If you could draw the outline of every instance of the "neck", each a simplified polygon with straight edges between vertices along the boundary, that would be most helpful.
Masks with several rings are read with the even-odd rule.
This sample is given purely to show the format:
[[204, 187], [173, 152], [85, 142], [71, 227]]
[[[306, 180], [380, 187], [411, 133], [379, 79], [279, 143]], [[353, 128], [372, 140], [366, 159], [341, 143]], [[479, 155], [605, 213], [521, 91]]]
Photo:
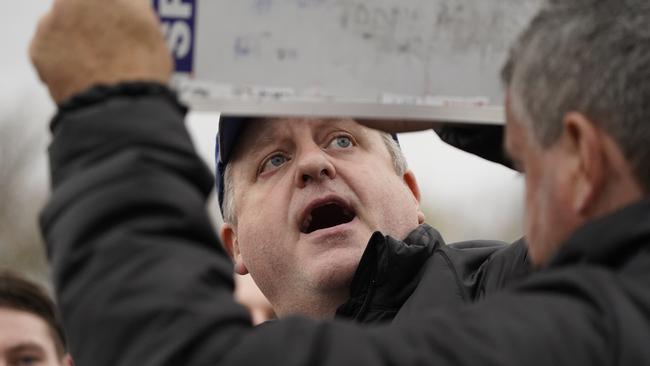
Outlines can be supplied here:
[[320, 319], [322, 320], [334, 318], [336, 311], [349, 297], [349, 288], [344, 289], [335, 293], [331, 292], [324, 294], [312, 294], [308, 296], [292, 297], [289, 301], [278, 303], [272, 302], [274, 310], [280, 318], [292, 315], [299, 315], [308, 317], [314, 319]]

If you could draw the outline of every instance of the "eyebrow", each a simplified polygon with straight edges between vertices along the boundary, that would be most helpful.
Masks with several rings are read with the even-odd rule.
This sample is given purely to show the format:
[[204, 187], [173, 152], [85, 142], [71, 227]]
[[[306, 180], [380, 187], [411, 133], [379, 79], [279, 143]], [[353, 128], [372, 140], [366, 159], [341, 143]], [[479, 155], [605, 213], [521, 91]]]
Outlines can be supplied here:
[[[247, 155], [256, 153], [262, 150], [269, 145], [277, 142], [280, 138], [279, 130], [268, 127], [270, 125], [265, 125], [255, 133], [257, 134], [253, 136], [248, 144], [251, 145], [247, 151]], [[334, 122], [339, 122], [345, 119], [337, 118], [324, 118], [319, 121], [317, 128], [319, 129], [331, 126]], [[364, 132], [361, 125], [351, 125], [351, 129], [355, 131], [356, 134], [360, 134]], [[282, 123], [303, 123], [300, 121], [285, 121]], [[346, 122], [345, 125], [349, 125]]]
[[[254, 154], [265, 148], [267, 146], [277, 140], [278, 137], [276, 133], [269, 133], [269, 129], [268, 125], [264, 124], [254, 126], [255, 122], [253, 122], [246, 128], [248, 129], [257, 127], [256, 135], [249, 135], [250, 142], [247, 142], [247, 147], [241, 150], [244, 154], [242, 155], [249, 155]], [[243, 140], [241, 137], [238, 142], [240, 145]], [[246, 131], [245, 134], [250, 131]]]
[[262, 134], [252, 139], [250, 143], [252, 145], [248, 149], [246, 155], [250, 156], [254, 156], [258, 154], [270, 145], [275, 143], [279, 141], [279, 138], [277, 134]]
[[274, 134], [270, 135], [266, 134], [264, 135], [260, 135], [257, 137], [253, 139], [252, 144], [253, 142], [252, 151], [254, 151], [258, 150], [274, 142], [278, 139], [277, 135]]
[[10, 348], [10, 352], [15, 353], [26, 351], [37, 351], [43, 353], [45, 353], [43, 346], [37, 343], [28, 341], [26, 342], [22, 342]]

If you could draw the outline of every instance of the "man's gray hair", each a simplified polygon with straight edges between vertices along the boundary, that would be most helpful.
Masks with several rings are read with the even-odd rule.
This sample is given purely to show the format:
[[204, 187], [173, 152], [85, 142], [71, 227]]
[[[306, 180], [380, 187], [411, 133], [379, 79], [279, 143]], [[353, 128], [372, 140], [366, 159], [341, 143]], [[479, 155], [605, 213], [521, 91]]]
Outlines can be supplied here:
[[[234, 188], [232, 172], [232, 164], [227, 164], [224, 174], [224, 192], [222, 206], [222, 210], [224, 222], [236, 225], [237, 221], [235, 211], [234, 192]], [[384, 133], [380, 133], [386, 147], [390, 155], [396, 174], [401, 176], [408, 170], [406, 160], [399, 146], [390, 134]]]
[[514, 114], [522, 123], [527, 124], [542, 147], [547, 148], [556, 142], [562, 131], [562, 120], [566, 113], [576, 111], [585, 115], [614, 139], [631, 165], [636, 178], [646, 192], [650, 192], [650, 0], [549, 0], [511, 49], [509, 58], [502, 71], [502, 78], [509, 91], [509, 103]]

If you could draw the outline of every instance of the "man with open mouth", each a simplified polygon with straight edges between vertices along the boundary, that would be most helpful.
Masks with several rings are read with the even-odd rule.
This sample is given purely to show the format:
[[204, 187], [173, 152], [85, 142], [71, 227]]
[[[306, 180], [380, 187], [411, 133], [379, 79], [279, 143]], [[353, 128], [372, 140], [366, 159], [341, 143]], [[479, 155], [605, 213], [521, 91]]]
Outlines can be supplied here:
[[508, 248], [503, 243], [484, 241], [469, 242], [447, 246], [436, 230], [424, 223], [417, 182], [394, 138], [389, 134], [370, 129], [349, 118], [241, 117], [224, 116], [221, 121], [217, 144], [217, 190], [225, 223], [221, 229], [221, 239], [234, 261], [237, 274], [251, 274], [279, 317], [298, 314], [317, 318], [346, 317], [362, 322], [388, 321], [438, 306], [470, 302], [504, 286], [510, 281], [524, 276], [528, 270], [525, 246], [521, 241]]

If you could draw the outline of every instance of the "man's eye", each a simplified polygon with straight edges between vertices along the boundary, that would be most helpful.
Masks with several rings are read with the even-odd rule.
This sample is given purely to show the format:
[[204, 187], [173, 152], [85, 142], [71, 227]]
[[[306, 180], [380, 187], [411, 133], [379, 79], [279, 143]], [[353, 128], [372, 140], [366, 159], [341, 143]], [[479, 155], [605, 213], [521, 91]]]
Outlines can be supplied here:
[[288, 157], [283, 154], [278, 153], [273, 155], [272, 155], [266, 159], [263, 163], [261, 167], [260, 172], [261, 173], [269, 171], [276, 169], [280, 167], [290, 160]]
[[330, 143], [328, 147], [331, 148], [345, 149], [349, 148], [353, 146], [353, 142], [351, 138], [348, 136], [336, 136]]
[[40, 358], [36, 356], [28, 355], [24, 355], [26, 356], [22, 356], [18, 357], [9, 364], [12, 366], [32, 366], [38, 364], [40, 360]]

